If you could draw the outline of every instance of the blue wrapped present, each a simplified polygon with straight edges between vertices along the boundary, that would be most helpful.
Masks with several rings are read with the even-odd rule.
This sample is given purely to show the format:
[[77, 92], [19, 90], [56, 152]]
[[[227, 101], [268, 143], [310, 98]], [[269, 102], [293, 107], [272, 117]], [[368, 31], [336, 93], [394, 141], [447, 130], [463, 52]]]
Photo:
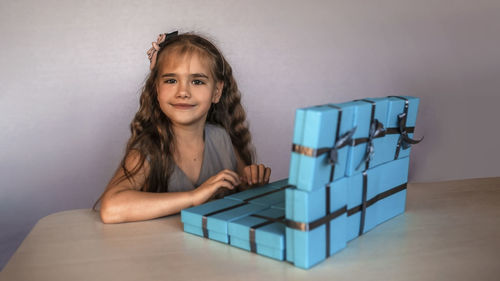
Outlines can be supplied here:
[[280, 260], [284, 260], [285, 256], [285, 226], [282, 222], [284, 218], [284, 209], [269, 208], [251, 215], [233, 221], [228, 224], [228, 231], [230, 238], [230, 244], [236, 247], [240, 248], [265, 256]]
[[300, 109], [296, 111], [290, 167], [289, 178], [289, 183], [302, 190], [311, 191], [315, 189], [323, 187], [328, 183], [344, 176], [345, 172], [348, 155], [348, 146], [352, 140], [352, 136], [356, 134], [353, 124], [354, 123], [355, 111], [358, 107], [355, 102], [349, 102], [347, 103], [326, 105]]
[[252, 204], [258, 204], [270, 207], [271, 206], [285, 202], [285, 193], [284, 189], [288, 188], [288, 179], [283, 179], [262, 186], [253, 188], [224, 197], [226, 199], [230, 199], [238, 201], [243, 201], [248, 202]]
[[[346, 174], [350, 176], [372, 167], [400, 158], [409, 156], [409, 149], [411, 145], [420, 142], [420, 140], [412, 140], [416, 120], [419, 102], [419, 98], [404, 96], [393, 96], [382, 98], [368, 98], [356, 101], [365, 105], [361, 111], [365, 112], [366, 104], [371, 105], [369, 112], [370, 115], [369, 120], [363, 120], [360, 125], [358, 121], [359, 130], [363, 130], [363, 136], [356, 135], [352, 144], [348, 166]], [[364, 126], [369, 123], [368, 127]]]
[[283, 201], [283, 202], [278, 203], [271, 206], [271, 208], [279, 209], [284, 210], [285, 210], [286, 202], [287, 201]]
[[333, 182], [326, 187], [309, 192], [297, 189], [286, 189], [286, 231], [287, 261], [291, 262], [295, 265], [302, 268], [308, 268], [318, 263], [342, 249], [346, 246], [347, 238], [347, 199], [349, 188], [349, 178], [344, 177]]
[[348, 225], [347, 240], [349, 241], [370, 230], [379, 224], [391, 218], [404, 212], [406, 199], [406, 186], [408, 175], [409, 158], [407, 157], [383, 164], [367, 170], [360, 174], [348, 178], [349, 182], [349, 188], [347, 206]]
[[227, 230], [227, 223], [229, 222], [273, 206], [278, 206], [284, 203], [285, 199], [285, 189], [290, 187], [287, 183], [289, 179], [284, 179], [227, 196], [225, 198], [213, 201], [197, 206], [182, 210], [181, 213], [181, 220], [184, 225], [184, 231], [190, 233], [226, 243], [230, 242], [229, 241]]
[[379, 224], [395, 216], [404, 212], [406, 197], [406, 186], [408, 171], [409, 157], [391, 161], [350, 177], [345, 177], [335, 181], [323, 188], [309, 192], [291, 188], [286, 190], [286, 235], [287, 261], [292, 262], [297, 266], [306, 269], [322, 261], [345, 247], [347, 242], [370, 230]]
[[378, 154], [384, 154], [388, 150], [387, 157], [394, 155], [393, 159], [386, 158], [389, 160], [401, 158], [409, 156], [411, 145], [419, 142], [422, 140], [414, 140], [413, 135], [417, 117], [419, 103], [420, 99], [416, 97], [404, 96], [393, 96], [388, 98], [389, 102], [386, 135], [384, 142], [384, 146], [388, 147]]
[[225, 243], [229, 243], [229, 237], [227, 231], [227, 223], [233, 220], [240, 218], [267, 208], [266, 206], [253, 204], [243, 201], [239, 201], [228, 199], [220, 199], [187, 209], [181, 210], [181, 220], [184, 225], [184, 231], [201, 236]]

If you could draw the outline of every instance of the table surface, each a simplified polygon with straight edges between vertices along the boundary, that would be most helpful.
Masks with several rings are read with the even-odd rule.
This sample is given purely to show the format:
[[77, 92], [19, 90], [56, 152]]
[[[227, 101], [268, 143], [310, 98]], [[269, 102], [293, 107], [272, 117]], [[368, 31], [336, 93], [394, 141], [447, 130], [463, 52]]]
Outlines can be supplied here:
[[66, 211], [50, 215], [40, 220], [26, 238], [0, 274], [0, 280], [204, 280], [282, 280], [286, 279], [303, 280], [500, 280], [500, 177], [431, 183], [409, 183], [408, 188], [406, 213], [388, 221], [349, 243], [345, 249], [309, 270], [299, 269], [286, 262], [277, 261], [227, 245], [183, 232], [179, 215], [143, 222], [108, 225], [101, 223], [98, 213], [87, 209]]

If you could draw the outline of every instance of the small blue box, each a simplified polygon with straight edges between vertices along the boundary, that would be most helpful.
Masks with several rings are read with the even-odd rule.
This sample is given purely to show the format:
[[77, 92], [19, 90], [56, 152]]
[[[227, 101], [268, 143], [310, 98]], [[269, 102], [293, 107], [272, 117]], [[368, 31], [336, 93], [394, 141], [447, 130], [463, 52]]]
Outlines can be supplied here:
[[[266, 184], [258, 187], [254, 187], [247, 190], [229, 195], [224, 197], [226, 199], [230, 199], [240, 201], [246, 201], [248, 202], [254, 200], [253, 203], [263, 202], [257, 199], [264, 197], [268, 195], [276, 193], [280, 194], [279, 192], [286, 188], [289, 179], [283, 179], [278, 181]], [[284, 201], [284, 194], [280, 196], [283, 198], [283, 199], [276, 202], [277, 203]], [[275, 199], [277, 195], [273, 195]], [[279, 199], [279, 196], [277, 196], [277, 199]], [[267, 203], [271, 201], [267, 201]]]
[[284, 260], [285, 256], [285, 225], [279, 221], [283, 220], [284, 216], [284, 210], [270, 208], [228, 223], [228, 231], [230, 238], [230, 244], [236, 247], [244, 249], [252, 252], [279, 260]]
[[254, 204], [250, 204], [246, 202], [241, 202], [229, 199], [220, 199], [205, 204], [190, 208], [181, 211], [181, 220], [184, 225], [184, 231], [225, 243], [229, 242], [227, 231], [227, 223], [233, 220], [240, 218], [267, 208], [266, 206]]
[[[349, 184], [349, 178], [344, 177], [333, 182], [327, 187], [309, 192], [297, 189], [286, 189], [286, 210], [287, 226], [286, 231], [287, 261], [294, 263], [294, 265], [303, 268], [309, 268], [344, 248], [347, 241], [347, 200]], [[336, 212], [332, 219], [323, 219], [327, 216]], [[326, 212], [326, 204], [330, 205], [328, 214]], [[298, 223], [302, 230], [296, 228]]]
[[333, 179], [338, 179], [345, 175], [346, 164], [348, 156], [348, 141], [342, 145], [337, 146], [336, 153], [337, 162], [333, 165], [330, 161], [330, 151], [336, 147], [337, 141], [339, 139], [353, 129], [353, 118], [355, 118], [354, 112], [356, 108], [356, 102], [349, 102], [347, 103], [326, 105], [300, 109], [296, 110], [295, 124], [289, 176], [289, 183], [297, 187], [298, 189], [310, 191], [323, 187]]
[[[398, 143], [400, 140], [401, 136], [399, 128], [400, 122], [399, 116], [407, 111], [406, 118], [405, 127], [410, 138], [413, 138], [414, 134], [413, 132], [415, 127], [420, 99], [416, 97], [406, 96], [401, 96], [399, 97], [389, 97], [387, 129], [388, 133], [385, 138], [384, 143], [385, 147], [382, 151], [391, 151], [386, 154], [388, 161], [395, 159], [407, 157], [410, 155], [411, 147], [405, 148], [400, 146], [398, 149]], [[407, 110], [405, 110], [405, 106], [408, 106]]]

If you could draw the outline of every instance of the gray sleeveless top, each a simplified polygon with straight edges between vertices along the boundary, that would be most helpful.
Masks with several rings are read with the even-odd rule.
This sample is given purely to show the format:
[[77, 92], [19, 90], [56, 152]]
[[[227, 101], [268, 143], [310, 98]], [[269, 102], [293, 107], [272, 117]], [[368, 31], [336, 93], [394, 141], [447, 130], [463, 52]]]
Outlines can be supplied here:
[[237, 162], [232, 143], [229, 135], [223, 127], [207, 123], [204, 130], [205, 142], [203, 160], [199, 177], [195, 184], [192, 183], [181, 169], [176, 165], [174, 165], [174, 169], [170, 177], [168, 184], [168, 192], [190, 191], [201, 185], [203, 183], [210, 177], [225, 169], [236, 171], [237, 167]]

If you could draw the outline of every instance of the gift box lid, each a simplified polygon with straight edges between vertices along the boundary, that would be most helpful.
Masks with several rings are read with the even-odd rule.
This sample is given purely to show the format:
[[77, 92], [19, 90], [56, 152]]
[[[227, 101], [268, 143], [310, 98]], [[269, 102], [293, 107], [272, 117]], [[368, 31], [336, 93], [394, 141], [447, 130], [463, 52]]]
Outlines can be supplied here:
[[[325, 105], [307, 108], [305, 110], [303, 125], [303, 128], [296, 133], [302, 134], [302, 140], [296, 143], [306, 147], [316, 149], [333, 146], [336, 140], [336, 134], [339, 114], [339, 110], [342, 112], [341, 117], [339, 135], [342, 135], [353, 128], [354, 112], [356, 106], [356, 102], [345, 102], [347, 103]], [[295, 131], [294, 133], [294, 141], [300, 139], [300, 137], [295, 137]]]
[[405, 105], [408, 101], [408, 106], [406, 120], [406, 127], [414, 127], [416, 123], [417, 116], [419, 103], [420, 99], [417, 97], [405, 96], [401, 96], [397, 97], [393, 96], [388, 98], [389, 99], [388, 114], [388, 118], [387, 116], [388, 121], [387, 128], [398, 128], [399, 124], [398, 115], [405, 111]]
[[221, 233], [227, 233], [227, 223], [231, 221], [236, 220], [242, 217], [244, 217], [257, 212], [264, 209], [268, 208], [268, 206], [253, 204], [244, 203], [244, 204], [235, 208], [222, 212], [207, 217], [207, 229], [210, 230]]
[[271, 206], [271, 208], [279, 209], [284, 210], [285, 210], [286, 202], [284, 201], [279, 203], [278, 203]]
[[257, 198], [252, 200], [247, 201], [252, 204], [258, 204], [270, 207], [271, 206], [285, 201], [285, 190], [277, 190], [279, 191], [275, 192]]
[[233, 221], [228, 224], [228, 233], [231, 237], [234, 236], [240, 239], [250, 241], [250, 228], [254, 226], [255, 232], [255, 243], [258, 245], [263, 245], [281, 250], [285, 248], [285, 225], [282, 223], [267, 219], [265, 218], [270, 218], [280, 220], [284, 218], [284, 211], [279, 209], [269, 208], [258, 212], [253, 215], [247, 216]]
[[209, 214], [216, 212], [221, 211], [227, 208], [235, 208], [235, 206], [241, 205], [243, 202], [227, 199], [220, 199], [205, 203], [201, 205], [185, 209], [181, 211], [181, 220], [183, 223], [187, 223], [193, 226], [202, 228], [202, 217]]
[[266, 184], [262, 186], [250, 188], [250, 189], [232, 194], [223, 198], [230, 199], [240, 201], [250, 201], [262, 197], [278, 192], [283, 189], [288, 185], [288, 179], [283, 179], [272, 183]]

